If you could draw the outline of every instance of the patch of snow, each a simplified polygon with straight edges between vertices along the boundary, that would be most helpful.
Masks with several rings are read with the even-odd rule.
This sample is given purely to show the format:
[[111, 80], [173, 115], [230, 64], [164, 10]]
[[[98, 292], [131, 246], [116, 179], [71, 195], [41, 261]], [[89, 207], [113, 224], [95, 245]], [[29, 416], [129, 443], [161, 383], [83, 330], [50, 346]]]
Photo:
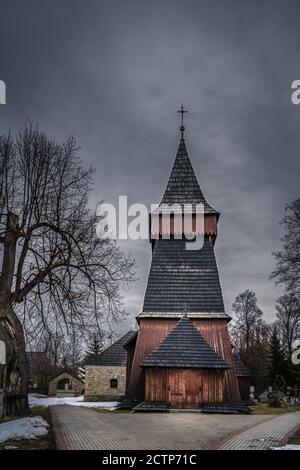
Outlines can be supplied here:
[[72, 397], [53, 397], [41, 398], [33, 395], [29, 395], [29, 404], [31, 407], [36, 406], [48, 407], [49, 406], [64, 405], [79, 406], [89, 408], [97, 408], [106, 409], [111, 411], [116, 409], [118, 402], [114, 401], [114, 402], [84, 402], [84, 396]]
[[39, 416], [33, 417], [27, 417], [10, 421], [0, 424], [0, 442], [4, 442], [8, 440], [33, 439], [43, 436], [47, 435], [49, 425], [43, 418]]
[[274, 450], [296, 450], [300, 451], [300, 445], [292, 444], [288, 444], [280, 447], [272, 447], [269, 449]]

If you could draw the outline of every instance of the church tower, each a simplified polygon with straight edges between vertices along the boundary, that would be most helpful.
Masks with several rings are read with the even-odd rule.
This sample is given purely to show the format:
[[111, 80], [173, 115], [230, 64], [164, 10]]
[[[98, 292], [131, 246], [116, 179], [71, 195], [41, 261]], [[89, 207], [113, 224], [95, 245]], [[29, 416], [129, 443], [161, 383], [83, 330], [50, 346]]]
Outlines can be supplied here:
[[[180, 111], [182, 120], [180, 129], [181, 135], [177, 153], [167, 186], [158, 209], [151, 216], [152, 230], [150, 236], [152, 251], [152, 259], [142, 312], [137, 317], [139, 330], [126, 346], [128, 354], [127, 377], [127, 396], [129, 400], [164, 402], [168, 405], [188, 407], [207, 403], [240, 401], [238, 385], [227, 325], [231, 318], [225, 312], [222, 293], [214, 250], [214, 246], [217, 236], [219, 213], [208, 204], [200, 188], [187, 151], [184, 134], [183, 115], [183, 106]], [[181, 226], [176, 221], [175, 210], [168, 225], [169, 234], [167, 238], [161, 211], [170, 206], [183, 208], [183, 204], [188, 204], [194, 232], [196, 225], [196, 215], [199, 206], [205, 212], [200, 234], [205, 238], [201, 249], [187, 249], [187, 239], [177, 236]]]

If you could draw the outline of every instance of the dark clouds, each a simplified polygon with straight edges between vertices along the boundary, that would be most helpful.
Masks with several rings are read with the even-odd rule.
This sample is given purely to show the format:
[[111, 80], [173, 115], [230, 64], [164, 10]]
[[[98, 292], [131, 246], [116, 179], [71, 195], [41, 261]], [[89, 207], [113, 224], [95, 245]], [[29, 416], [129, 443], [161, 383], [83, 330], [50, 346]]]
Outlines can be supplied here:
[[[93, 203], [101, 198], [113, 203], [119, 194], [128, 194], [130, 202], [158, 203], [169, 175], [178, 143], [178, 119], [176, 111], [182, 102], [187, 106], [187, 142], [190, 155], [202, 189], [210, 204], [221, 212], [220, 234], [215, 247], [228, 314], [234, 297], [247, 287], [255, 290], [268, 319], [274, 316], [274, 301], [280, 292], [268, 278], [274, 264], [270, 253], [280, 247], [278, 222], [282, 215], [284, 204], [299, 195], [299, 134], [300, 107], [290, 104], [291, 82], [300, 77], [297, 49], [300, 37], [299, 23], [299, 1], [176, 1], [102, 1], [98, 0], [26, 1], [2, 0], [0, 9], [1, 21], [0, 78], [7, 83], [7, 105], [0, 107], [0, 131], [15, 130], [28, 118], [39, 122], [41, 127], [60, 140], [74, 134], [82, 148], [82, 158], [97, 167]], [[146, 241], [121, 243], [137, 258], [140, 279], [125, 296], [125, 307], [134, 315], [140, 312], [150, 260], [150, 248]]]

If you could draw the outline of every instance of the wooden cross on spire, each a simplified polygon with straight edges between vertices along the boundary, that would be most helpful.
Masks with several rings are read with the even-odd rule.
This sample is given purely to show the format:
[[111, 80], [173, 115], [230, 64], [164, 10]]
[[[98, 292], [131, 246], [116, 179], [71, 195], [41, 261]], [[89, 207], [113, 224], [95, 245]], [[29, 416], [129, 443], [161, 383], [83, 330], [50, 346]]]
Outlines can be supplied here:
[[181, 113], [181, 124], [180, 128], [181, 134], [181, 138], [183, 141], [184, 137], [184, 132], [185, 128], [184, 123], [184, 114], [188, 112], [186, 109], [185, 111], [183, 105], [181, 105], [181, 109], [177, 111], [180, 115]]

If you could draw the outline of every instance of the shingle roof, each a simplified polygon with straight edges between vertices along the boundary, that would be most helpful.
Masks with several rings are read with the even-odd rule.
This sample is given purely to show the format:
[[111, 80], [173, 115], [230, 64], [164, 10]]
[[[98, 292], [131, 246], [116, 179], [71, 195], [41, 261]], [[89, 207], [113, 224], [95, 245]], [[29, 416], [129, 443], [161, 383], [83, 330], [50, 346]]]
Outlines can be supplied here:
[[123, 346], [124, 344], [128, 342], [131, 337], [137, 332], [134, 331], [128, 331], [127, 333], [114, 343], [98, 355], [88, 355], [84, 361], [84, 365], [114, 366], [126, 366], [127, 358], [127, 353]]
[[198, 250], [186, 250], [184, 239], [158, 239], [155, 244], [144, 302], [143, 312], [208, 312], [219, 313], [224, 312], [224, 305], [215, 256], [213, 244], [206, 238], [202, 249]]
[[177, 153], [165, 192], [162, 199], [161, 204], [196, 204], [203, 203], [204, 207], [205, 213], [213, 213], [218, 214], [207, 202], [203, 195], [193, 169], [186, 147], [184, 139], [181, 139], [179, 145]]
[[59, 371], [52, 375], [48, 381], [49, 382], [55, 379], [61, 375], [63, 374], [67, 374], [71, 377], [76, 379], [82, 382], [82, 379], [75, 373], [73, 373], [66, 369], [62, 369]]
[[237, 377], [251, 377], [251, 374], [248, 368], [244, 365], [239, 356], [240, 355], [235, 354], [233, 355], [236, 372]]
[[216, 354], [216, 353], [206, 341], [190, 320], [185, 316], [183, 316], [156, 349], [146, 357], [142, 365], [145, 367], [164, 367], [177, 368], [222, 369], [228, 369], [229, 367], [225, 361]]

